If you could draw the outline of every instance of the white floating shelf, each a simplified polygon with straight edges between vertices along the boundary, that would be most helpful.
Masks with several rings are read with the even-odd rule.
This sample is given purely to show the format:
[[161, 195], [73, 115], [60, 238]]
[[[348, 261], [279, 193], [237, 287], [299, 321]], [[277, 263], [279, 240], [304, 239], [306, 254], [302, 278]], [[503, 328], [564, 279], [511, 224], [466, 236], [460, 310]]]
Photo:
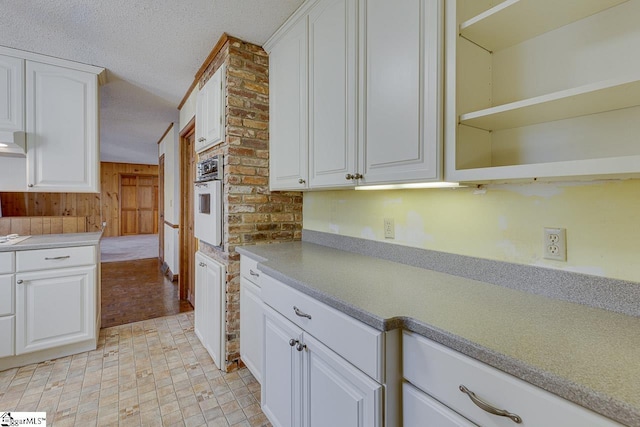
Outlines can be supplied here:
[[462, 183], [467, 182], [471, 183], [494, 182], [533, 181], [534, 179], [542, 182], [564, 180], [576, 181], [619, 177], [627, 178], [634, 177], [640, 177], [640, 155], [631, 155], [624, 157], [619, 157], [588, 159], [554, 162], [500, 166], [492, 166], [468, 169], [458, 169], [445, 178], [449, 180], [454, 180]]
[[640, 80], [635, 76], [632, 78], [607, 80], [532, 98], [460, 115], [459, 123], [489, 131], [514, 128], [593, 114], [640, 105]]
[[581, 19], [629, 0], [507, 0], [494, 7], [462, 23], [459, 30], [461, 35], [488, 50], [495, 51], [514, 45], [570, 23]]

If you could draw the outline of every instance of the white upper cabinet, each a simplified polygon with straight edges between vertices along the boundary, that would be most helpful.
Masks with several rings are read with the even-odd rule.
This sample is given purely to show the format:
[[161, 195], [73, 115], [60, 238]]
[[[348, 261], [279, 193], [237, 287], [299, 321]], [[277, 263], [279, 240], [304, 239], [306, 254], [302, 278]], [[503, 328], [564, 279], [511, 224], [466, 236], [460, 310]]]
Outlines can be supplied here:
[[99, 102], [98, 89], [99, 83], [104, 83], [105, 69], [0, 46], [0, 143], [7, 145], [0, 148], [0, 191], [77, 192], [99, 192]]
[[385, 0], [368, 0], [361, 3], [361, 79], [361, 127], [360, 172], [363, 176], [360, 184], [371, 184], [432, 181], [442, 179], [442, 39], [443, 27], [442, 2], [438, 0], [405, 0], [392, 2]]
[[269, 53], [270, 95], [270, 185], [273, 190], [307, 188], [307, 154], [308, 150], [307, 115], [307, 16], [303, 16], [290, 27]]
[[19, 154], [24, 156], [25, 152], [24, 143], [24, 133], [25, 129], [24, 116], [24, 59], [8, 56], [0, 55], [0, 143], [7, 146], [0, 146], [0, 154]]
[[27, 151], [27, 163], [28, 185], [30, 191], [85, 192], [99, 192], [98, 80], [95, 74], [27, 60], [26, 69]]
[[196, 152], [201, 152], [223, 141], [225, 137], [224, 125], [225, 103], [225, 92], [224, 88], [225, 78], [225, 68], [224, 63], [210, 78], [197, 95], [196, 116], [196, 142], [195, 146]]
[[548, 180], [574, 178], [591, 179], [598, 177], [633, 176], [640, 174], [640, 145], [636, 142], [640, 128], [640, 56], [632, 54], [640, 43], [640, 29], [635, 18], [640, 14], [640, 0], [588, 0], [577, 2], [545, 0], [510, 0], [491, 5], [459, 0], [447, 1], [447, 35], [446, 58], [447, 67], [446, 108], [446, 174], [448, 180], [477, 182], [544, 179]]
[[329, 0], [318, 3], [309, 13], [309, 152], [309, 186], [314, 188], [328, 186], [353, 186], [353, 180], [345, 177], [355, 174], [357, 170], [356, 138], [357, 112], [357, 0]]
[[306, 2], [265, 45], [270, 54], [270, 106], [271, 188], [275, 190], [349, 187], [370, 184], [434, 181], [442, 178], [442, 55], [443, 9], [441, 0], [404, 0], [393, 2], [381, 0], [321, 0]]

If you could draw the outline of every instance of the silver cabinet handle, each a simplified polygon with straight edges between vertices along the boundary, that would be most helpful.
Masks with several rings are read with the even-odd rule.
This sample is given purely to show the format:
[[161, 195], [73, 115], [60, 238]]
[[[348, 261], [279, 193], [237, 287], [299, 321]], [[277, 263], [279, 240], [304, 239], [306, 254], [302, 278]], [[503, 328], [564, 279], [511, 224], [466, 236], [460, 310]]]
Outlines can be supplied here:
[[18, 284], [22, 284], [25, 282], [22, 280], [17, 280], [16, 284], [17, 283]]
[[296, 346], [296, 350], [300, 352], [304, 349], [308, 348], [307, 347], [306, 344], [301, 344], [303, 343], [298, 342]]
[[71, 257], [69, 256], [59, 256], [57, 257], [45, 257], [45, 260], [56, 260], [67, 259]]
[[300, 178], [298, 181], [299, 184], [304, 184], [306, 181], [304, 179]]
[[348, 173], [345, 175], [345, 179], [348, 180], [352, 180], [354, 179], [354, 175], [349, 173]]
[[357, 173], [353, 175], [353, 179], [362, 179], [363, 177], [363, 175], [359, 173]]
[[202, 262], [200, 262], [199, 265], [201, 267], [206, 267], [206, 264]]
[[499, 416], [510, 418], [514, 422], [519, 424], [522, 423], [521, 417], [515, 414], [509, 412], [505, 410], [499, 409], [484, 401], [476, 396], [475, 393], [466, 388], [463, 384], [459, 386], [460, 391], [468, 395], [472, 402], [481, 409], [485, 411], [494, 415]]
[[300, 317], [304, 317], [310, 319], [312, 318], [311, 315], [307, 314], [303, 312], [295, 306], [294, 305], [293, 309], [296, 315]]
[[249, 271], [251, 276], [259, 277], [259, 273], [254, 272], [251, 268]]
[[290, 339], [289, 341], [289, 345], [292, 347], [294, 347], [297, 343], [298, 345], [299, 341], [294, 339]]
[[34, 188], [34, 184], [28, 184], [28, 187], [32, 188], [33, 186]]
[[198, 140], [198, 142], [202, 142], [206, 141], [206, 138], [202, 137], [201, 136]]

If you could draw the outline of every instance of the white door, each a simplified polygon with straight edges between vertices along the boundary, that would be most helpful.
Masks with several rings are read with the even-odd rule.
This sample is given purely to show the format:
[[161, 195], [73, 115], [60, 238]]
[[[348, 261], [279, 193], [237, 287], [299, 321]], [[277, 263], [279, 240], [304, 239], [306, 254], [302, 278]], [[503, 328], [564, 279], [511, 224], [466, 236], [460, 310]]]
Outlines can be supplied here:
[[17, 58], [8, 56], [0, 55], [0, 131], [8, 131], [12, 132], [25, 130], [24, 119], [24, 60]]
[[360, 139], [362, 143], [360, 167], [364, 176], [362, 183], [370, 184], [377, 183], [439, 180], [441, 176], [442, 126], [442, 93], [441, 89], [442, 69], [442, 0], [365, 0], [361, 8], [361, 76], [362, 90]]
[[403, 427], [423, 426], [428, 427], [474, 427], [476, 425], [416, 388], [408, 383], [403, 383], [403, 390], [402, 408], [403, 418]]
[[83, 192], [99, 192], [99, 181], [98, 144], [97, 75], [89, 73], [35, 62], [26, 61], [26, 107], [28, 187], [30, 191]]
[[307, 121], [307, 17], [305, 16], [291, 28], [273, 48], [269, 56], [270, 94], [270, 186], [272, 190], [293, 189], [302, 189], [307, 187], [307, 154], [308, 150]]
[[240, 352], [242, 360], [260, 384], [262, 381], [262, 367], [263, 327], [263, 303], [260, 294], [260, 288], [243, 277], [241, 277], [240, 286]]
[[304, 420], [303, 427], [321, 427], [325, 426], [340, 427], [382, 427], [382, 386], [336, 354], [311, 336], [305, 334], [304, 339], [303, 380]]
[[196, 264], [195, 283], [195, 298], [196, 302], [194, 327], [196, 334], [209, 353], [217, 367], [225, 371], [226, 367], [225, 361], [224, 342], [225, 311], [224, 282], [225, 269], [223, 265], [197, 251], [195, 260]]
[[357, 86], [357, 0], [329, 0], [319, 2], [309, 13], [309, 178], [311, 187], [333, 186], [353, 186], [355, 181], [346, 177], [357, 173], [356, 162]]
[[95, 338], [96, 288], [96, 266], [87, 266], [16, 274], [16, 331], [15, 342], [17, 355], [78, 342]]
[[263, 373], [261, 387], [262, 409], [274, 427], [301, 427], [302, 399], [301, 369], [302, 353], [296, 349], [296, 345], [302, 341], [302, 331], [282, 316], [269, 307], [265, 306], [264, 311], [264, 340]]

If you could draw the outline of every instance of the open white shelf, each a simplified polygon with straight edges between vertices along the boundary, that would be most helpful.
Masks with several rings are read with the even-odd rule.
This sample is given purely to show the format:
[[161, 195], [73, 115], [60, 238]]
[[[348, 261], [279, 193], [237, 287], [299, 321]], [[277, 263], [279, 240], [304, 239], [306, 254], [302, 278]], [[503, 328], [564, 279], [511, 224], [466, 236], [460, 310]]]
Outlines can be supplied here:
[[627, 1], [622, 0], [507, 0], [494, 7], [460, 24], [459, 32], [464, 37], [490, 51], [494, 51], [518, 44], [523, 41], [581, 19]]
[[609, 80], [586, 85], [532, 98], [460, 115], [459, 123], [489, 131], [513, 128], [576, 117], [631, 107], [640, 105], [640, 76], [635, 76], [630, 78]]
[[[640, 155], [632, 156], [591, 159], [585, 159], [568, 161], [513, 165], [463, 169], [456, 170], [451, 177], [460, 182], [511, 182], [515, 180], [526, 181], [536, 180], [541, 181], [574, 180], [591, 180], [599, 178], [613, 178], [617, 176], [625, 178], [639, 177]], [[585, 170], [589, 170], [589, 174], [584, 174]]]

